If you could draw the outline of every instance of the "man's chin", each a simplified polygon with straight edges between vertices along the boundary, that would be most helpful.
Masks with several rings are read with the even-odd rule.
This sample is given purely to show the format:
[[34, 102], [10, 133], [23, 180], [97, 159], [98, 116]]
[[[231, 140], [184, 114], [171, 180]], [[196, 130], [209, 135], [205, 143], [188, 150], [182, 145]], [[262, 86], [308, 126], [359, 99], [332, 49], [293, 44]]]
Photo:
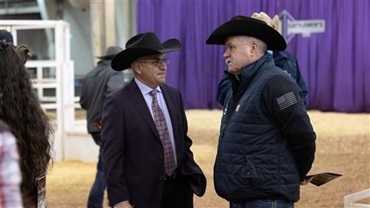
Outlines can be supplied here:
[[240, 70], [232, 67], [228, 67], [227, 69], [228, 73], [232, 74], [236, 74], [235, 75], [240, 73]]
[[158, 80], [159, 84], [162, 84], [166, 82], [166, 78], [165, 77], [163, 78], [159, 78]]

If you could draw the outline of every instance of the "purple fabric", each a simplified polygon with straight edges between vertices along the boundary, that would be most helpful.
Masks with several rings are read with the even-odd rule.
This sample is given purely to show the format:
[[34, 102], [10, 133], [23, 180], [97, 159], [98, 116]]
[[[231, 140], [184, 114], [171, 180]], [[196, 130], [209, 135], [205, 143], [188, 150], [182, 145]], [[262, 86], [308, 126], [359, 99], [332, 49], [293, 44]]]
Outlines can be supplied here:
[[137, 6], [138, 32], [155, 31], [163, 41], [173, 37], [179, 39], [184, 46], [181, 51], [168, 54], [171, 60], [167, 79], [167, 83], [177, 87], [183, 94], [186, 108], [210, 109], [219, 108], [216, 99], [217, 84], [224, 70], [223, 46], [205, 45], [205, 40], [215, 28], [235, 15], [244, 15], [249, 16], [254, 12], [264, 11], [271, 16], [286, 10], [297, 20], [318, 19], [325, 19], [326, 33], [313, 33], [307, 38], [297, 33], [288, 44], [288, 50], [296, 54], [301, 68], [301, 72], [306, 81], [308, 88], [308, 108], [326, 111], [349, 112], [370, 112], [370, 57], [367, 53], [370, 47], [368, 39], [370, 35], [370, 1], [362, 0], [317, 0], [313, 1], [301, 0], [283, 0], [277, 1], [261, 0], [137, 0]]

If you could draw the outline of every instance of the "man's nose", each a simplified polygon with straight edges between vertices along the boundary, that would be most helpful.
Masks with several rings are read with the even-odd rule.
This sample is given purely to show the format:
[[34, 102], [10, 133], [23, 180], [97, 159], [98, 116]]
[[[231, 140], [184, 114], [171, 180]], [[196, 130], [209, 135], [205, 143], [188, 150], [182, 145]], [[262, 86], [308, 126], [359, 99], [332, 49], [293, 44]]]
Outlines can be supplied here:
[[229, 57], [229, 55], [228, 51], [225, 51], [223, 54], [223, 56], [225, 59]]

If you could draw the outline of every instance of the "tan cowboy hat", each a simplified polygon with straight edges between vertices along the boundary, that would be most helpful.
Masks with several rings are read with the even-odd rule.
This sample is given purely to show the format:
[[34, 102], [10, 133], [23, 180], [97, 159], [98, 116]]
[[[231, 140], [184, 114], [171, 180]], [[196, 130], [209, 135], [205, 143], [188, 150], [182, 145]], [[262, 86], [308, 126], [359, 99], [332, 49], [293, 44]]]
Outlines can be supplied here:
[[221, 45], [225, 44], [225, 40], [227, 37], [234, 36], [242, 35], [254, 37], [259, 39], [266, 43], [268, 50], [277, 51], [286, 50], [286, 44], [285, 40], [280, 33], [275, 30], [265, 22], [261, 20], [254, 18], [243, 16], [234, 16], [232, 19], [225, 23], [220, 26], [213, 31], [206, 41], [206, 44], [214, 44]]
[[166, 53], [174, 51], [181, 49], [181, 44], [179, 40], [175, 39], [169, 39], [162, 43], [160, 41], [156, 34], [152, 32], [147, 32], [136, 35], [127, 41], [126, 45], [126, 49], [117, 54], [113, 59], [111, 65], [114, 70], [119, 71], [124, 70], [130, 67], [131, 63], [138, 59], [140, 57], [149, 55], [162, 53]]
[[273, 28], [278, 32], [281, 34], [280, 27], [280, 21], [278, 15], [276, 15], [271, 19], [266, 13], [262, 12], [258, 13], [253, 13], [251, 17], [266, 22], [266, 24]]

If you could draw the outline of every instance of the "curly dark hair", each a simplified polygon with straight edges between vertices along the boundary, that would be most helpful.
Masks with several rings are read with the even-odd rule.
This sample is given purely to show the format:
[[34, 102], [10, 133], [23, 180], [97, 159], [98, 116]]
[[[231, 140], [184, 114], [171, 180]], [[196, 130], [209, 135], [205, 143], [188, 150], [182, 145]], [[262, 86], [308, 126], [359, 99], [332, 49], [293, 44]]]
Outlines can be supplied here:
[[25, 64], [30, 54], [26, 45], [16, 46], [0, 41], [0, 119], [4, 120], [9, 125], [10, 129], [16, 138], [19, 152], [21, 159], [20, 163], [21, 167], [23, 181], [22, 182], [22, 190], [34, 190], [36, 183], [35, 179], [49, 169], [52, 161], [51, 148], [51, 137], [54, 131], [51, 123], [48, 117], [41, 107], [38, 99], [33, 92], [29, 73], [26, 71]]

